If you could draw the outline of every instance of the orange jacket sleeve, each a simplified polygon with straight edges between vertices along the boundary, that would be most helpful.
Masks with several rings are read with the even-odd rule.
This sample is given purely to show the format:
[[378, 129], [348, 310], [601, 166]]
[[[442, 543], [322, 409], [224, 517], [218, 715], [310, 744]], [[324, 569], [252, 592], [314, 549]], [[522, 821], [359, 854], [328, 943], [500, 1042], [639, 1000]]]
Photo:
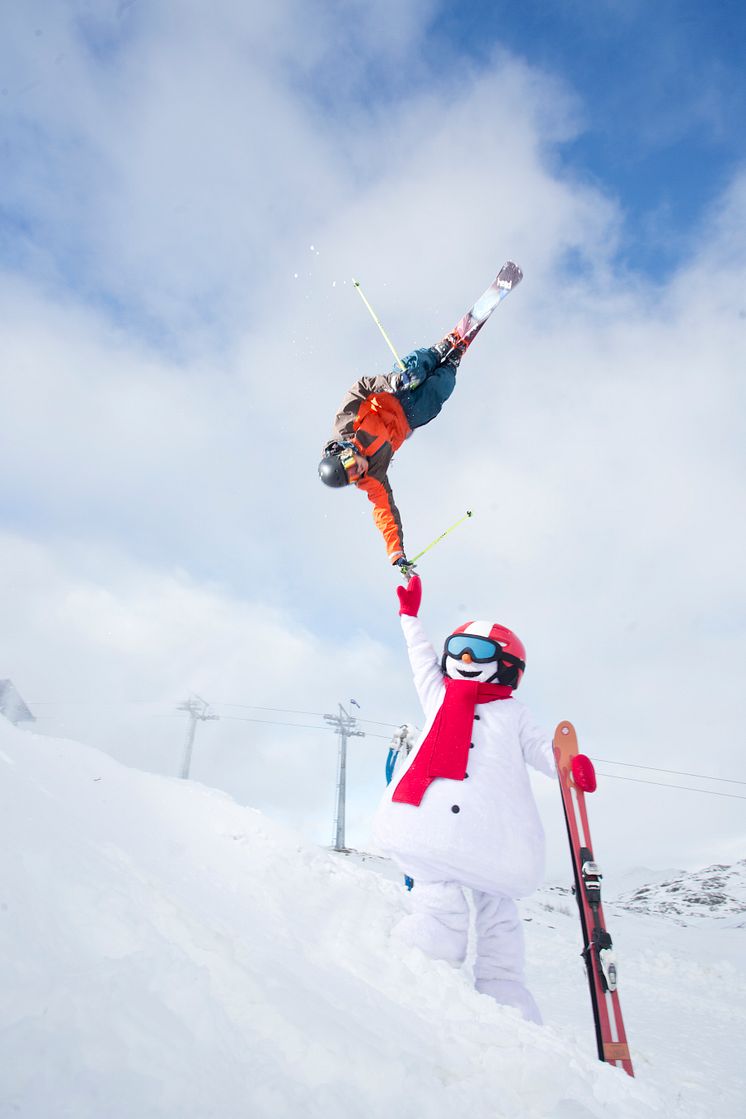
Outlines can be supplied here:
[[367, 475], [355, 484], [365, 491], [374, 508], [373, 516], [376, 526], [383, 536], [389, 558], [392, 563], [404, 555], [402, 526], [399, 512], [394, 500], [391, 488], [386, 477], [381, 481], [374, 477]]

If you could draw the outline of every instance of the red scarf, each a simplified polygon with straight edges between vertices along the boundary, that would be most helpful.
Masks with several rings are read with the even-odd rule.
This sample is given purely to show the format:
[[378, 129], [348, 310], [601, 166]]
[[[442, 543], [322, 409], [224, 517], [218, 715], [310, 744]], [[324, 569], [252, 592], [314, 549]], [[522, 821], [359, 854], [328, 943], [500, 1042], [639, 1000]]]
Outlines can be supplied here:
[[445, 677], [446, 692], [443, 702], [424, 741], [420, 745], [412, 763], [399, 781], [393, 795], [393, 801], [419, 806], [428, 787], [436, 777], [462, 781], [465, 776], [476, 704], [486, 703], [509, 698], [513, 689], [506, 685], [456, 680]]

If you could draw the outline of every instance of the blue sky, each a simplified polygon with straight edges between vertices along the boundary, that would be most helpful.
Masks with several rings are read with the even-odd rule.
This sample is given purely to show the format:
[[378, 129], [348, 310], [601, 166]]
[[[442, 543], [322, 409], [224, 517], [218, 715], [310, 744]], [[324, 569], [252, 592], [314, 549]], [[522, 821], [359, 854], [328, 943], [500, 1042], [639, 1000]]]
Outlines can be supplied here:
[[[693, 251], [706, 215], [746, 156], [742, 121], [746, 115], [746, 81], [742, 60], [746, 37], [746, 14], [741, 4], [724, 0], [705, 6], [686, 0], [656, 3], [579, 0], [561, 4], [497, 2], [468, 5], [412, 3], [400, 53], [396, 56], [396, 23], [383, 39], [386, 51], [370, 53], [371, 20], [360, 5], [320, 4], [314, 13], [328, 46], [303, 57], [280, 51], [277, 62], [290, 86], [294, 83], [321, 113], [326, 140], [340, 150], [353, 184], [377, 172], [368, 159], [357, 167], [356, 136], [361, 119], [379, 119], [377, 146], [368, 149], [382, 164], [387, 158], [387, 118], [395, 119], [408, 99], [429, 89], [455, 91], [473, 68], [491, 69], [504, 51], [552, 82], [573, 124], [543, 155], [561, 174], [596, 186], [619, 203], [622, 226], [618, 263], [663, 280]], [[64, 86], [70, 59], [59, 25], [66, 21], [39, 0], [13, 19], [27, 49], [15, 65], [6, 66], [1, 89], [5, 159], [52, 192], [62, 176], [78, 214], [71, 224], [59, 211], [51, 220], [23, 190], [0, 193], [0, 242], [4, 259], [22, 269], [55, 269], [60, 279], [157, 344], [179, 348], [172, 325], [96, 273], [96, 245], [86, 242], [85, 205], [90, 190], [106, 191], [111, 168], [72, 121], [19, 129], [30, 94], [40, 90], [52, 99]], [[61, 7], [90, 77], [130, 79], [128, 67], [147, 38], [152, 17], [141, 4], [103, 1], [95, 4], [71, 2]], [[224, 290], [200, 291], [200, 316], [218, 319], [218, 335], [226, 326], [219, 309]], [[481, 135], [501, 108], [499, 93], [466, 141], [478, 147]], [[275, 217], [292, 224], [295, 200], [292, 193], [274, 198]], [[43, 242], [51, 259], [38, 256], [39, 243]], [[127, 96], [124, 89], [112, 88], [113, 97]], [[389, 14], [384, 4], [379, 31]], [[448, 168], [457, 174], [458, 158]], [[218, 20], [211, 31], [219, 39]]]
[[[744, 80], [737, 63], [744, 24], [736, 6], [579, 4], [451, 6], [424, 0], [248, 6], [235, 0], [136, 3], [32, 0], [4, 11], [0, 51], [0, 365], [6, 425], [0, 451], [4, 493], [0, 500], [1, 673], [45, 710], [49, 729], [103, 745], [123, 760], [171, 773], [179, 764], [184, 718], [173, 713], [190, 689], [216, 703], [327, 711], [354, 695], [368, 718], [393, 725], [420, 718], [400, 640], [393, 577], [361, 494], [324, 491], [315, 469], [338, 400], [357, 375], [387, 370], [391, 357], [350, 285], [357, 275], [400, 351], [436, 340], [451, 326], [510, 256], [522, 264], [526, 279], [474, 344], [443, 416], [401, 448], [391, 475], [412, 553], [472, 508], [476, 515], [423, 563], [426, 623], [435, 644], [469, 617], [493, 617], [519, 631], [531, 653], [522, 696], [548, 728], [570, 717], [598, 755], [699, 773], [704, 741], [710, 770], [740, 778], [746, 644], [742, 567], [743, 386], [746, 165], [742, 134]], [[226, 720], [200, 729], [213, 748], [196, 754], [195, 776], [328, 838], [335, 759], [330, 734], [241, 727]], [[659, 866], [722, 860], [743, 841], [740, 802], [701, 798], [695, 834], [684, 794], [667, 794], [665, 845], [646, 789], [631, 785], [608, 802], [605, 827], [613, 838], [633, 812], [648, 820], [629, 859], [653, 849]], [[382, 744], [371, 738], [354, 758], [350, 810], [360, 843], [380, 790]], [[704, 647], [714, 666], [700, 705], [691, 710], [692, 647]], [[551, 821], [554, 790], [541, 792]]]
[[746, 44], [746, 8], [736, 0], [702, 4], [692, 0], [632, 0], [628, 3], [569, 0], [563, 3], [498, 0], [469, 6], [468, 13], [446, 4], [435, 20], [434, 29], [443, 40], [465, 45], [472, 58], [486, 57], [495, 42], [562, 80], [576, 95], [584, 132], [560, 150], [559, 159], [566, 170], [604, 185], [618, 196], [624, 209], [625, 228], [621, 256], [629, 264], [663, 278], [689, 253], [703, 217], [745, 156], [746, 76], [743, 61]]

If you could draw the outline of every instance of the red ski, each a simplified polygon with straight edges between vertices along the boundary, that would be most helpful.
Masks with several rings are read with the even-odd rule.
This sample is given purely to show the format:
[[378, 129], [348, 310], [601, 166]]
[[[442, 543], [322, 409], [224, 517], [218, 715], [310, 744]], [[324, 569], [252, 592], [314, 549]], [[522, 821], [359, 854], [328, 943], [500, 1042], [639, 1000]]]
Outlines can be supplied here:
[[574, 890], [579, 907], [584, 948], [582, 954], [585, 961], [594, 1018], [599, 1059], [623, 1068], [630, 1076], [634, 1077], [617, 989], [617, 968], [611, 936], [607, 931], [601, 902], [601, 872], [594, 861], [584, 793], [595, 791], [596, 779], [592, 763], [588, 757], [579, 753], [576, 731], [570, 722], [561, 722], [556, 730], [553, 742], [572, 857], [575, 883]]

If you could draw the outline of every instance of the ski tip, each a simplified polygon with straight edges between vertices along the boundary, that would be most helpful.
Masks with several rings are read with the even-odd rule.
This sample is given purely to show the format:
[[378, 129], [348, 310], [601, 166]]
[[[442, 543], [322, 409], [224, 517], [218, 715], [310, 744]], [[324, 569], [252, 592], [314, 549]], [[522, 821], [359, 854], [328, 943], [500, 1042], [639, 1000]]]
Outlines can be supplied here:
[[510, 290], [519, 284], [523, 278], [523, 272], [519, 265], [514, 262], [509, 260], [503, 265], [498, 274], [497, 279], [497, 285], [507, 290]]
[[556, 752], [565, 760], [565, 764], [569, 764], [570, 758], [578, 752], [578, 744], [576, 731], [572, 723], [566, 720], [564, 720], [557, 725], [553, 738], [553, 746]]

